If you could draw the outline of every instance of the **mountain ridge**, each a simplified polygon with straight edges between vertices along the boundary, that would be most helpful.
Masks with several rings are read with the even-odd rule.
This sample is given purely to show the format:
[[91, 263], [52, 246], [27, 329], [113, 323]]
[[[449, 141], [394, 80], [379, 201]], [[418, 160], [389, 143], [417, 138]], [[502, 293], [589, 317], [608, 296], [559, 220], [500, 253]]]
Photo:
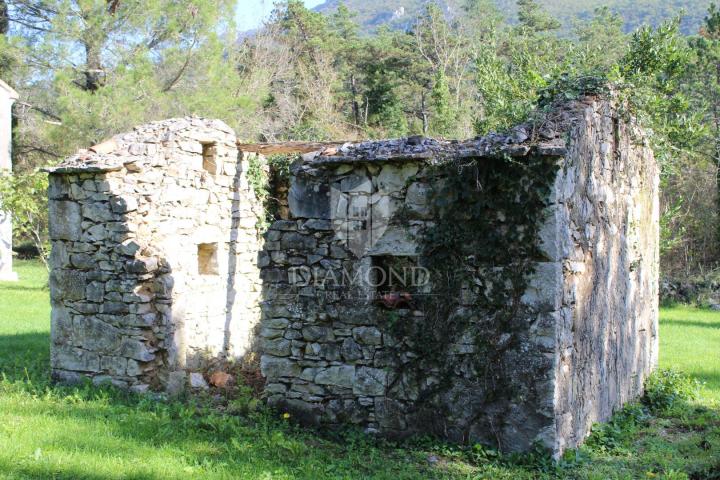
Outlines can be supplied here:
[[[681, 23], [681, 29], [684, 34], [696, 34], [710, 5], [709, 0], [607, 0], [599, 2], [591, 0], [540, 0], [539, 2], [547, 11], [561, 22], [563, 34], [571, 32], [575, 23], [592, 17], [594, 10], [602, 6], [607, 6], [613, 11], [621, 15], [625, 22], [625, 30], [629, 32], [646, 23], [656, 26], [661, 22], [678, 15], [682, 10], [686, 11]], [[436, 3], [450, 17], [460, 14], [463, 0], [327, 0], [313, 9], [326, 14], [335, 11], [342, 2], [352, 11], [357, 13], [357, 20], [365, 32], [372, 32], [382, 25], [388, 25], [394, 28], [408, 28], [427, 3]], [[494, 0], [496, 5], [510, 23], [515, 23], [517, 13], [516, 2], [512, 0]]]

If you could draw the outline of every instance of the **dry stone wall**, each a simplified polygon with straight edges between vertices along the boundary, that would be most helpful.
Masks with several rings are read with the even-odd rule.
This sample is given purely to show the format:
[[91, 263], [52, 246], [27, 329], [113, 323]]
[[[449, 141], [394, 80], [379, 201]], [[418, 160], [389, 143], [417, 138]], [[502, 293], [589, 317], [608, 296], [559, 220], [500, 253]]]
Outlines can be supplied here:
[[[291, 219], [275, 223], [269, 230], [261, 260], [264, 294], [261, 336], [262, 366], [268, 402], [313, 425], [354, 424], [395, 438], [426, 432], [456, 441], [491, 443], [507, 451], [526, 450], [537, 442], [558, 453], [583, 441], [592, 423], [605, 420], [625, 402], [641, 394], [643, 382], [657, 359], [658, 178], [656, 164], [637, 127], [619, 115], [612, 102], [591, 97], [563, 106], [538, 122], [517, 127], [510, 134], [454, 144], [414, 138], [393, 142], [369, 142], [310, 158], [294, 166], [289, 200]], [[495, 284], [506, 282], [516, 260], [479, 260], [486, 252], [466, 257], [472, 273], [464, 290], [447, 293], [439, 283], [389, 290], [376, 277], [390, 265], [430, 266], [438, 250], [428, 250], [428, 235], [438, 235], [437, 225], [457, 216], [437, 206], [449, 202], [435, 193], [460, 165], [474, 161], [486, 165], [547, 163], [554, 166], [537, 235], [527, 240], [537, 244], [525, 262], [525, 286], [517, 300], [490, 308], [480, 297]], [[530, 225], [513, 225], [508, 206], [523, 207], [523, 190], [533, 182], [518, 169], [510, 201], [487, 210], [500, 238], [509, 230], [520, 236]], [[430, 345], [421, 346], [423, 329], [450, 330], [439, 356]], [[439, 294], [450, 304], [458, 296], [457, 306], [440, 319], [431, 316]], [[480, 178], [476, 188], [501, 192]], [[463, 315], [468, 319], [460, 330], [453, 318]], [[498, 239], [487, 237], [487, 249]], [[398, 331], [398, 323], [413, 326]], [[398, 332], [417, 332], [403, 337]]]
[[188, 371], [199, 370], [211, 358], [240, 358], [252, 350], [253, 332], [259, 318], [260, 290], [257, 257], [260, 246], [256, 225], [263, 212], [245, 178], [250, 155], [238, 153], [234, 134], [223, 122], [186, 118], [148, 124], [77, 155], [51, 171], [49, 189], [51, 226], [52, 367], [55, 378], [72, 382], [82, 376], [143, 390], [150, 388], [183, 389]]
[[554, 240], [563, 265], [562, 302], [556, 321], [556, 440], [558, 449], [578, 445], [585, 437], [593, 423], [608, 419], [614, 410], [640, 393], [645, 379], [657, 362], [658, 349], [659, 207], [658, 201], [659, 183], [658, 168], [640, 130], [621, 116], [610, 104], [601, 102], [585, 109], [571, 134], [572, 139], [566, 162], [557, 179], [553, 220], [558, 226]]
[[249, 162], [263, 159], [238, 150], [234, 133], [222, 122], [191, 117], [151, 123], [82, 152], [50, 170], [52, 370], [57, 381], [77, 381], [84, 376], [140, 391], [204, 387], [203, 367], [216, 359], [251, 359], [258, 352], [266, 401], [310, 425], [354, 424], [370, 432], [398, 438], [425, 432], [459, 442], [484, 442], [506, 451], [526, 450], [538, 442], [557, 454], [582, 442], [593, 422], [604, 421], [625, 402], [641, 394], [643, 382], [657, 361], [658, 171], [641, 132], [611, 98], [588, 97], [562, 104], [505, 134], [452, 143], [418, 137], [335, 146], [305, 155], [291, 166], [291, 183], [275, 185], [278, 218], [260, 238], [257, 227], [266, 217], [248, 182]]
[[[472, 441], [496, 443], [500, 437], [505, 449], [522, 450], [551, 430], [554, 421], [553, 394], [554, 318], [544, 302], [558, 303], [562, 275], [551, 278], [546, 264], [538, 264], [542, 291], [529, 297], [505, 332], [492, 325], [493, 313], [477, 311], [467, 328], [448, 340], [447, 350], [440, 359], [422, 359], [422, 353], [392, 327], [399, 322], [416, 325], [418, 329], [447, 328], [443, 320], [436, 324], [422, 305], [425, 296], [432, 300], [436, 294], [433, 287], [410, 277], [415, 273], [424, 276], [423, 234], [434, 221], [430, 181], [439, 181], [424, 162], [398, 160], [394, 162], [332, 164], [318, 169], [311, 163], [295, 170], [296, 186], [301, 183], [306, 190], [304, 198], [315, 196], [316, 216], [276, 222], [267, 234], [262, 275], [265, 285], [265, 315], [261, 332], [262, 372], [267, 378], [266, 393], [270, 403], [313, 425], [352, 423], [396, 438], [426, 432], [461, 442]], [[347, 214], [368, 206], [372, 206], [365, 222], [373, 224], [366, 230]], [[394, 293], [384, 293], [382, 279], [396, 274], [400, 289]], [[407, 303], [394, 306], [391, 301], [403, 299], [399, 291], [411, 296]], [[470, 299], [461, 309], [481, 308]], [[486, 376], [507, 378], [501, 386]], [[486, 345], [478, 344], [477, 337], [492, 339]], [[404, 266], [389, 271], [388, 263]], [[305, 203], [303, 213], [310, 213]]]

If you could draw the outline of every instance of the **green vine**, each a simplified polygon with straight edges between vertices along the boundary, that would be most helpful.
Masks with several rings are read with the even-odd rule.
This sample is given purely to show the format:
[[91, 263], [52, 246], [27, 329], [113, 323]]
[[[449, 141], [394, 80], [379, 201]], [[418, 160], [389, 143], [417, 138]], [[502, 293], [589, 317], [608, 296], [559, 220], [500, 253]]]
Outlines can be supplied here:
[[[436, 376], [439, 382], [420, 390], [416, 406], [440, 407], [433, 401], [438, 394], [447, 391], [459, 368], [469, 368], [484, 387], [486, 403], [514, 396], [514, 384], [511, 380], [512, 365], [506, 365], [506, 352], [518, 346], [518, 333], [526, 331], [520, 299], [525, 291], [535, 262], [542, 260], [537, 238], [558, 166], [553, 158], [531, 156], [519, 160], [508, 157], [465, 159], [450, 159], [432, 167], [429, 174], [432, 187], [429, 201], [434, 207], [433, 217], [436, 221], [422, 231], [421, 264], [430, 271], [432, 288], [428, 295], [418, 295], [419, 308], [424, 314], [418, 321], [388, 321], [388, 327], [395, 339], [401, 339], [412, 354], [402, 361], [398, 378], [408, 376], [419, 385], [430, 375]], [[473, 351], [461, 357], [451, 354], [463, 345], [471, 345]]]
[[290, 182], [290, 164], [297, 159], [297, 155], [274, 155], [266, 158], [258, 155], [250, 157], [247, 174], [248, 183], [253, 190], [257, 199], [262, 203], [265, 216], [258, 221], [258, 230], [263, 233], [273, 221], [282, 217], [282, 208], [287, 197], [286, 193]]

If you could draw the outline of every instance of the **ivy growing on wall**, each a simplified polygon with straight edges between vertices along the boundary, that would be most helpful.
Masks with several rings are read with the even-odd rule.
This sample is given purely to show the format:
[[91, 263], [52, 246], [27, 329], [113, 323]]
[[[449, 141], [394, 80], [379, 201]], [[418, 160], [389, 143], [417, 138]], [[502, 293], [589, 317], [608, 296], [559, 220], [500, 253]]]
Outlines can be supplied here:
[[[413, 321], [388, 321], [388, 327], [395, 338], [402, 339], [412, 353], [401, 367], [402, 374], [425, 386], [419, 393], [419, 405], [432, 401], [436, 394], [447, 391], [453, 378], [458, 378], [458, 369], [469, 368], [474, 371], [471, 376], [483, 380], [487, 401], [513, 395], [513, 385], [506, 373], [514, 367], [506, 364], [505, 353], [517, 346], [519, 332], [526, 331], [520, 299], [525, 291], [535, 262], [542, 260], [538, 244], [538, 234], [558, 167], [555, 158], [531, 156], [520, 159], [507, 157], [463, 159], [449, 159], [431, 168], [431, 203], [435, 221], [422, 232], [421, 264], [431, 272], [431, 290], [416, 299], [424, 315]], [[425, 379], [431, 374], [438, 378], [432, 386]]]
[[264, 217], [258, 220], [258, 230], [263, 234], [272, 222], [281, 218], [283, 214], [282, 209], [285, 204], [290, 180], [290, 164], [299, 157], [295, 155], [275, 155], [267, 157], [256, 155], [250, 157], [247, 175], [248, 182], [254, 192], [256, 197], [263, 205]]

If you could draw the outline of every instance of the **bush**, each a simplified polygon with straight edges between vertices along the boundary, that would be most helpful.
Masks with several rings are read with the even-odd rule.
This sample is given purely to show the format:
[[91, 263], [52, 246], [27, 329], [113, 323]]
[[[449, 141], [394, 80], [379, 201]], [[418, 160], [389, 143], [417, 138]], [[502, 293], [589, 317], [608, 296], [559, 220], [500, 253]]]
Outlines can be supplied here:
[[677, 406], [684, 404], [689, 400], [697, 398], [703, 383], [683, 373], [672, 369], [655, 371], [645, 382], [645, 394], [641, 402], [648, 407], [653, 413], [661, 413], [666, 412]]
[[605, 453], [610, 452], [621, 454], [629, 454], [630, 452], [627, 448], [628, 441], [634, 434], [638, 427], [644, 425], [648, 421], [649, 415], [644, 407], [636, 403], [630, 403], [614, 414], [612, 418], [607, 422], [594, 424], [592, 428], [591, 434], [586, 441], [585, 446], [589, 449]]
[[13, 251], [17, 254], [17, 258], [22, 259], [31, 259], [38, 258], [40, 254], [39, 249], [31, 242], [27, 241], [23, 241], [13, 246]]

